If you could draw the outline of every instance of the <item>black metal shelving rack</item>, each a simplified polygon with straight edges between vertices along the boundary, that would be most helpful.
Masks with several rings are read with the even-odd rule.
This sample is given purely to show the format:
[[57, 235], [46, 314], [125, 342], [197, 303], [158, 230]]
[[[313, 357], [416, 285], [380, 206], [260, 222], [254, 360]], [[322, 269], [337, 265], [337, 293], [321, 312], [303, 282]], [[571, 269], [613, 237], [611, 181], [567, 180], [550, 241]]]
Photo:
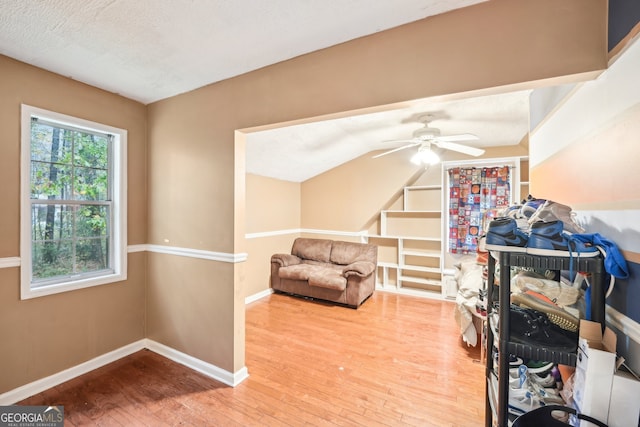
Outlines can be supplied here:
[[509, 322], [511, 267], [526, 267], [535, 269], [556, 271], [559, 277], [560, 271], [569, 271], [573, 261], [573, 271], [587, 272], [591, 274], [591, 320], [605, 325], [605, 298], [603, 284], [605, 270], [602, 257], [573, 257], [539, 256], [516, 252], [497, 252], [500, 266], [500, 275], [499, 286], [495, 285], [495, 260], [491, 254], [488, 258], [487, 298], [487, 322], [490, 322], [490, 315], [493, 308], [495, 286], [498, 287], [499, 331], [498, 343], [497, 402], [492, 387], [491, 376], [495, 374], [493, 363], [493, 347], [494, 338], [491, 328], [487, 324], [486, 331], [486, 398], [485, 423], [486, 427], [493, 427], [494, 410], [491, 403], [492, 396], [499, 427], [508, 427], [509, 353], [525, 359], [542, 360], [572, 366], [576, 365], [576, 353], [550, 351], [542, 348], [510, 342], [510, 326]]

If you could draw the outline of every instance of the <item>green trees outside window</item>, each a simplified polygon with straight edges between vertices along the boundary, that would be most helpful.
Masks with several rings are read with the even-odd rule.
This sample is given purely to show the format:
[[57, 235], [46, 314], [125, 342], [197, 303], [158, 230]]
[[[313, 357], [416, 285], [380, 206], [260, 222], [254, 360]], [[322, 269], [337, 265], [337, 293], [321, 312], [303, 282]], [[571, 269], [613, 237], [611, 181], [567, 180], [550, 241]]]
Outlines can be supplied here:
[[111, 268], [110, 247], [112, 205], [110, 184], [111, 178], [112, 136], [61, 126], [34, 118], [31, 122], [31, 149], [30, 172], [32, 256], [32, 279], [35, 286], [38, 281], [59, 277], [103, 271]]

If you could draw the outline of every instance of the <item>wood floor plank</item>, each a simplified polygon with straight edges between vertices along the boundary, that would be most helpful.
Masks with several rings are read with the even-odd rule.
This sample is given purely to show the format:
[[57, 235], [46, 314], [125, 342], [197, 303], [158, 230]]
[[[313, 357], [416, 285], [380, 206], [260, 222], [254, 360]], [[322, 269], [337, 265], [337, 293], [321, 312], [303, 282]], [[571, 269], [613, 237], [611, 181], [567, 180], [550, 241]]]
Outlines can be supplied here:
[[377, 292], [357, 310], [336, 305], [283, 295], [275, 294], [250, 304], [246, 312], [246, 362], [250, 375], [242, 384], [232, 388], [147, 350], [141, 351], [29, 398], [18, 404], [39, 405], [64, 404], [66, 426], [275, 426], [311, 426], [384, 427], [403, 426], [470, 427], [484, 425], [484, 366], [479, 362], [480, 352], [463, 344], [454, 320], [452, 303]]

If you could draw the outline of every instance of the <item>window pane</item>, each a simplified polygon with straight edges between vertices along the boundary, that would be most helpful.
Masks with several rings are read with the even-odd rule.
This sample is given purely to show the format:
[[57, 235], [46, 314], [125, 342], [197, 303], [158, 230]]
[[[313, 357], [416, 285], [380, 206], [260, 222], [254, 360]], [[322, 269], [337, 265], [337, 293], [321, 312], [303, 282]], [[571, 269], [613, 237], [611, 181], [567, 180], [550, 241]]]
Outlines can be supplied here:
[[69, 164], [71, 160], [71, 141], [69, 137], [70, 132], [63, 129], [55, 128], [49, 125], [32, 122], [31, 145], [31, 159], [48, 162], [57, 162]]
[[69, 199], [71, 196], [71, 168], [63, 165], [43, 162], [37, 162], [31, 161], [31, 199]]
[[76, 254], [77, 263], [76, 268], [78, 272], [87, 272], [103, 270], [109, 267], [108, 237], [101, 237], [103, 238], [87, 239], [81, 239], [77, 241]]
[[32, 274], [33, 280], [44, 279], [58, 276], [69, 275], [73, 273], [73, 263], [72, 259], [73, 249], [72, 241], [60, 240], [44, 242], [34, 242], [32, 245]]
[[93, 168], [104, 169], [108, 169], [108, 139], [104, 136], [96, 135], [78, 132], [75, 132], [74, 147], [74, 159], [73, 164], [77, 166], [81, 166]]
[[73, 207], [61, 205], [52, 205], [34, 204], [32, 207], [32, 241], [49, 241], [63, 239], [68, 239], [73, 237]]
[[[125, 224], [126, 198], [114, 191], [126, 177], [126, 164], [119, 164], [125, 159], [127, 131], [24, 105], [22, 109], [23, 124], [32, 132], [22, 134], [21, 145], [21, 180], [30, 184], [24, 187], [21, 196], [28, 207], [26, 211], [21, 210], [21, 226], [29, 227], [31, 233], [21, 233], [21, 253], [25, 266], [21, 274], [21, 297], [28, 298], [92, 286], [123, 278], [126, 273]], [[114, 217], [114, 210], [122, 203], [125, 209], [115, 211], [119, 214]]]
[[76, 236], [80, 239], [82, 238], [107, 236], [109, 233], [108, 227], [109, 221], [109, 206], [89, 205], [83, 205], [78, 207], [78, 213], [76, 217]]
[[107, 191], [108, 187], [108, 170], [83, 167], [74, 168], [75, 173], [74, 180], [74, 200], [99, 200], [104, 201], [108, 199], [108, 195]]
[[108, 245], [110, 207], [97, 205], [80, 205], [76, 206], [33, 204], [32, 209], [32, 257], [33, 279], [44, 279], [73, 274], [104, 270], [110, 268], [110, 261]]

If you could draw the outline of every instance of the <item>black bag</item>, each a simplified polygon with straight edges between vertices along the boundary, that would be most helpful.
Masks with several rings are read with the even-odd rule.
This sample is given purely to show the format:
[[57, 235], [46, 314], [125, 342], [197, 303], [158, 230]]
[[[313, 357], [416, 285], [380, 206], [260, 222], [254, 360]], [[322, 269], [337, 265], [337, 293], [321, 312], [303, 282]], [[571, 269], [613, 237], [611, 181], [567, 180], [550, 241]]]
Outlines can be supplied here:
[[512, 427], [565, 427], [570, 425], [552, 416], [552, 412], [561, 412], [576, 415], [577, 418], [590, 422], [600, 427], [607, 427], [607, 425], [589, 416], [582, 414], [578, 414], [576, 410], [569, 407], [557, 405], [549, 405], [537, 408], [520, 416], [513, 422]]

